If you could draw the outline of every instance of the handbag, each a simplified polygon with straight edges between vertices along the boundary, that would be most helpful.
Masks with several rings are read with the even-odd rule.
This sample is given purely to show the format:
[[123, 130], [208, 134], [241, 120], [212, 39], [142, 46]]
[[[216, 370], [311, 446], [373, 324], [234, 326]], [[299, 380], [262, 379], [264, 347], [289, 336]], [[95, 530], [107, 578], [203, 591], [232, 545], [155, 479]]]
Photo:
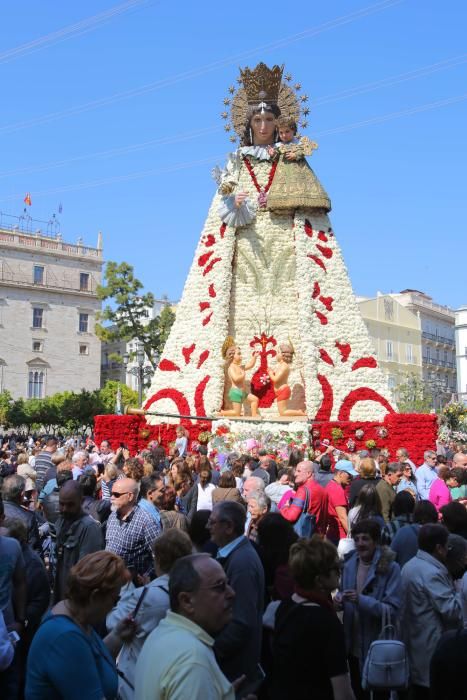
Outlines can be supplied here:
[[389, 610], [384, 605], [382, 616], [382, 627], [379, 639], [371, 643], [364, 663], [362, 675], [362, 689], [367, 690], [400, 690], [408, 688], [409, 680], [409, 664], [405, 644], [395, 638], [395, 628], [392, 624]]
[[308, 513], [309, 501], [309, 492], [307, 487], [305, 485], [306, 496], [302, 511], [298, 519], [294, 525], [294, 529], [298, 536], [304, 538], [310, 538], [314, 531], [316, 523], [316, 516], [312, 514]]

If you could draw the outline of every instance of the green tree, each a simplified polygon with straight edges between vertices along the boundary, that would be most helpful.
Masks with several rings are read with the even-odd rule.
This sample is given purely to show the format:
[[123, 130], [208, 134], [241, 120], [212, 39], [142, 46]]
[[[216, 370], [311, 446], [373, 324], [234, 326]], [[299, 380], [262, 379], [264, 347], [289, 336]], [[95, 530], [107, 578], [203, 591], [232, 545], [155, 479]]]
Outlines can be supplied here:
[[83, 389], [80, 393], [75, 393], [69, 392], [64, 399], [61, 410], [62, 420], [62, 425], [70, 431], [77, 432], [84, 428], [92, 428], [94, 421], [94, 417], [105, 412], [104, 408], [99, 395], [99, 390], [89, 391]]
[[9, 414], [9, 424], [14, 427], [18, 429], [28, 425], [28, 421], [24, 399], [20, 398], [13, 402], [10, 409]]
[[5, 390], [0, 393], [0, 425], [7, 427], [10, 423], [10, 414], [11, 408], [13, 404], [13, 399], [10, 392]]
[[113, 380], [109, 380], [105, 383], [104, 387], [99, 390], [99, 395], [100, 401], [104, 408], [104, 413], [115, 413], [116, 401], [118, 387], [120, 387], [122, 399], [122, 408], [127, 405], [132, 406], [138, 406], [138, 393], [124, 384]]
[[155, 301], [153, 293], [141, 294], [142, 284], [134, 275], [133, 267], [125, 262], [118, 264], [111, 261], [107, 263], [104, 278], [106, 283], [98, 287], [97, 292], [99, 299], [103, 301], [111, 300], [112, 305], [108, 305], [97, 315], [97, 319], [110, 325], [102, 325], [99, 321], [95, 327], [96, 333], [103, 342], [114, 342], [120, 340], [130, 340], [134, 339], [142, 343], [145, 353], [155, 370], [154, 353], [160, 356], [175, 316], [168, 304], [162, 311], [159, 317], [149, 319], [148, 309], [153, 307]]
[[406, 375], [405, 380], [397, 387], [398, 401], [398, 409], [400, 413], [429, 413], [433, 407], [431, 394], [425, 382], [418, 376], [414, 374]]

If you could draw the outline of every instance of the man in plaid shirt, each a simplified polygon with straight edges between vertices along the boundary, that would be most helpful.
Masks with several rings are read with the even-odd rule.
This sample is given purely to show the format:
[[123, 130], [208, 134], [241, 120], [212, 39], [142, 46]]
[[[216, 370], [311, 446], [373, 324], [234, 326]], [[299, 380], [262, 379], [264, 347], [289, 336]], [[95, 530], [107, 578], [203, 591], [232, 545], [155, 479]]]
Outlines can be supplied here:
[[153, 565], [152, 546], [157, 537], [161, 535], [161, 529], [155, 519], [137, 504], [138, 488], [137, 481], [126, 478], [115, 481], [112, 487], [111, 500], [111, 507], [112, 511], [107, 523], [106, 536], [106, 550], [114, 552], [122, 558], [136, 581], [138, 576], [153, 573]]

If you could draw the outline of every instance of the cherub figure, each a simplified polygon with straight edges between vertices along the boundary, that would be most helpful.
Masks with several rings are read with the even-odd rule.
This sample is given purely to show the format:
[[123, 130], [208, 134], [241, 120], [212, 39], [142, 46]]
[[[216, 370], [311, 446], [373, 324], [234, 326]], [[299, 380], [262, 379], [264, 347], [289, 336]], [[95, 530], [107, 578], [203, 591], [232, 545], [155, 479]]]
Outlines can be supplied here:
[[297, 409], [291, 409], [287, 408], [288, 402], [291, 396], [291, 390], [288, 381], [290, 370], [290, 366], [293, 360], [294, 353], [294, 349], [291, 343], [280, 343], [277, 355], [277, 363], [274, 370], [268, 368], [268, 374], [273, 384], [277, 403], [278, 411], [280, 416], [306, 416], [305, 410]]
[[232, 385], [228, 392], [228, 397], [234, 407], [231, 409], [222, 409], [219, 414], [223, 416], [240, 417], [242, 414], [242, 405], [246, 401], [251, 405], [251, 416], [257, 418], [261, 417], [258, 411], [259, 398], [247, 391], [245, 385], [246, 371], [253, 368], [256, 363], [257, 353], [254, 352], [249, 362], [243, 365], [241, 349], [235, 343], [233, 338], [230, 335], [223, 344], [222, 354], [228, 365], [227, 373]]

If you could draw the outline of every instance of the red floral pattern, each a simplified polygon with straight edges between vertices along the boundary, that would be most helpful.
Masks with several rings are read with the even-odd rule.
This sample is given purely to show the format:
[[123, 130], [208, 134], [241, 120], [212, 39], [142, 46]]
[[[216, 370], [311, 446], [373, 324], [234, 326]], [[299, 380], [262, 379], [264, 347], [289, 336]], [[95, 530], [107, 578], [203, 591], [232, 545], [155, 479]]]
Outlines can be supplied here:
[[189, 364], [191, 357], [191, 355], [195, 349], [196, 346], [194, 342], [193, 344], [187, 347], [183, 347], [182, 349], [182, 353], [184, 357], [185, 361], [185, 364]]
[[[326, 439], [337, 448], [347, 451], [347, 440], [352, 439], [355, 443], [355, 451], [366, 449], [365, 442], [369, 439], [374, 439], [378, 448], [387, 448], [390, 453], [390, 459], [394, 459], [398, 448], [405, 447], [408, 451], [411, 459], [418, 465], [423, 464], [423, 450], [436, 448], [437, 416], [433, 414], [406, 414], [388, 413], [382, 422], [340, 421], [330, 422], [325, 417], [319, 418], [317, 414], [313, 428], [316, 432], [319, 428], [319, 439], [322, 441]], [[109, 440], [112, 449], [116, 450], [122, 441], [127, 444], [132, 455], [145, 448], [150, 440], [157, 439], [165, 448], [176, 439], [176, 425], [164, 423], [156, 426], [148, 425], [144, 417], [128, 415], [123, 416], [103, 415], [95, 418], [94, 438], [98, 445], [103, 440]], [[200, 433], [211, 430], [211, 422], [205, 421], [192, 422], [182, 421], [189, 434], [190, 447], [193, 441], [197, 441]], [[342, 432], [342, 437], [334, 441], [331, 430], [339, 427]], [[355, 435], [356, 429], [361, 429], [365, 432], [363, 438], [359, 440]], [[383, 438], [378, 434], [382, 426], [387, 430], [387, 436]], [[327, 395], [327, 403], [332, 402], [327, 392], [322, 391]], [[141, 430], [145, 430], [146, 438], [141, 435]]]
[[356, 361], [352, 366], [351, 371], [354, 371], [360, 368], [366, 367], [367, 368], [373, 368], [377, 367], [377, 362], [375, 358], [373, 357], [364, 357], [366, 358], [361, 358]]
[[159, 370], [162, 371], [180, 371], [180, 367], [170, 360], [169, 360], [165, 358], [160, 361], [160, 362], [158, 366]]

